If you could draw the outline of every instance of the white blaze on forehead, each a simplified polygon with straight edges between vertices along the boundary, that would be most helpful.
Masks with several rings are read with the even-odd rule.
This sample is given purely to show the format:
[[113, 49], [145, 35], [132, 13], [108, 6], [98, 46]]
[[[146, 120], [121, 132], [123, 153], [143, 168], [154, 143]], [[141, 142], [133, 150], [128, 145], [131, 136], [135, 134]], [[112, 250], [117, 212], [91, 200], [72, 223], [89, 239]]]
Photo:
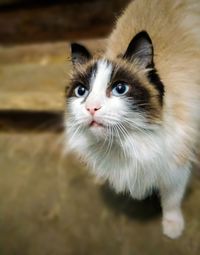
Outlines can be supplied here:
[[112, 64], [111, 64], [105, 60], [101, 60], [97, 62], [97, 67], [96, 74], [94, 78], [91, 83], [91, 90], [92, 90], [90, 94], [95, 95], [100, 95], [105, 94], [107, 86], [110, 81], [113, 67], [112, 68]]

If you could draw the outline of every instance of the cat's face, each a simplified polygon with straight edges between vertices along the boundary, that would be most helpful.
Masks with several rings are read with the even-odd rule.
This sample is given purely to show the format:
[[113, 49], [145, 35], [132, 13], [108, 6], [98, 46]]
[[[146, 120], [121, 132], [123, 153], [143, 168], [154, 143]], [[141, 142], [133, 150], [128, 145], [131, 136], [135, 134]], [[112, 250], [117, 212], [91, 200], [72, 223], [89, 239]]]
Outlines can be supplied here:
[[74, 70], [72, 76], [69, 90], [67, 96], [67, 127], [71, 136], [75, 135], [77, 139], [79, 134], [90, 136], [96, 138], [102, 138], [105, 140], [107, 136], [112, 136], [112, 139], [119, 137], [124, 138], [131, 132], [142, 132], [146, 129], [152, 129], [156, 124], [161, 123], [163, 98], [164, 91], [163, 86], [155, 70], [153, 60], [153, 47], [150, 39], [145, 32], [142, 32], [133, 38], [126, 51], [122, 56], [118, 56], [115, 60], [110, 60], [105, 58], [93, 59], [89, 52], [82, 46], [75, 44], [72, 45], [72, 55], [74, 66]]

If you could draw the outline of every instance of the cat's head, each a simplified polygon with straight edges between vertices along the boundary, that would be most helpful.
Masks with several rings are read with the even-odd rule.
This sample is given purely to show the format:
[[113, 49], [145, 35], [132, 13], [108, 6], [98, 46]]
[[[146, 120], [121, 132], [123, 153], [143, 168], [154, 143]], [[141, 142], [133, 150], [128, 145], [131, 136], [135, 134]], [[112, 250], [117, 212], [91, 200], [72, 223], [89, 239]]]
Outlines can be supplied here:
[[104, 56], [100, 58], [95, 59], [87, 49], [83, 45], [75, 44], [71, 44], [72, 61], [74, 66], [69, 89], [67, 93], [67, 126], [71, 131], [70, 135], [77, 134], [76, 139], [81, 131], [81, 135], [87, 134], [92, 137], [104, 138], [111, 135], [115, 137], [119, 136], [123, 137], [127, 135], [131, 132], [142, 132], [145, 130], [152, 130], [155, 126], [160, 124], [162, 120], [162, 115], [164, 87], [156, 71], [153, 60], [154, 58], [153, 44], [148, 34], [144, 30], [135, 36], [127, 47], [121, 54], [114, 59], [108, 59]]

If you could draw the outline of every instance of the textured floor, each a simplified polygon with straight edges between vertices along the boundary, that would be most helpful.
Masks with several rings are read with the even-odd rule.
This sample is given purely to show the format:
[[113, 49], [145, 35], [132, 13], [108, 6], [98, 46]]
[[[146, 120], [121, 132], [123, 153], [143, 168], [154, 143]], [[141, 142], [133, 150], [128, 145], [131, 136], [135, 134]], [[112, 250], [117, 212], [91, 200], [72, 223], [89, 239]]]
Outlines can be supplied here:
[[196, 174], [190, 185], [183, 205], [187, 226], [183, 236], [178, 240], [172, 241], [162, 236], [160, 223], [161, 215], [158, 201], [154, 198], [141, 202], [136, 202], [125, 196], [117, 196], [105, 185], [98, 185], [78, 161], [71, 157], [65, 157], [62, 152], [62, 146], [63, 134], [39, 133], [0, 133], [0, 251], [0, 255], [72, 255], [93, 255], [144, 255], [148, 254], [157, 255], [197, 255], [200, 251], [200, 222], [199, 217], [200, 205], [199, 201], [200, 195], [200, 178]]

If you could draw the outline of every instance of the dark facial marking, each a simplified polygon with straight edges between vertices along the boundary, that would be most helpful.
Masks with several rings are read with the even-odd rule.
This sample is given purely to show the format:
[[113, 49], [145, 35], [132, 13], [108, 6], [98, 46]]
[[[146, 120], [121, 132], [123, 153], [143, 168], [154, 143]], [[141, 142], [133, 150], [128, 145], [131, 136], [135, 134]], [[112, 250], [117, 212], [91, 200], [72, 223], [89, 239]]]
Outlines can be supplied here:
[[[149, 92], [140, 82], [137, 78], [133, 76], [130, 72], [123, 68], [120, 68], [116, 66], [113, 64], [114, 67], [113, 70], [111, 77], [111, 84], [117, 83], [115, 82], [120, 81], [127, 83], [125, 84], [129, 85], [129, 90], [125, 96], [129, 99], [130, 103], [132, 100], [133, 104], [133, 108], [135, 109], [135, 107], [136, 107], [140, 109], [145, 109], [147, 110], [149, 104], [150, 96]], [[108, 87], [108, 93], [109, 95], [112, 88], [112, 85]]]
[[94, 64], [90, 66], [86, 69], [84, 73], [80, 72], [77, 72], [72, 79], [70, 83], [70, 87], [69, 92], [67, 96], [68, 97], [73, 97], [75, 96], [74, 91], [77, 86], [81, 84], [87, 89], [90, 90], [90, 83], [92, 75], [95, 75], [97, 70], [97, 63], [94, 63]]
[[163, 104], [163, 99], [165, 91], [164, 86], [164, 84], [163, 84], [155, 67], [154, 63], [151, 63], [153, 64], [149, 67], [153, 69], [148, 72], [148, 79], [151, 84], [154, 85], [154, 86], [159, 93], [159, 100], [162, 106]]

